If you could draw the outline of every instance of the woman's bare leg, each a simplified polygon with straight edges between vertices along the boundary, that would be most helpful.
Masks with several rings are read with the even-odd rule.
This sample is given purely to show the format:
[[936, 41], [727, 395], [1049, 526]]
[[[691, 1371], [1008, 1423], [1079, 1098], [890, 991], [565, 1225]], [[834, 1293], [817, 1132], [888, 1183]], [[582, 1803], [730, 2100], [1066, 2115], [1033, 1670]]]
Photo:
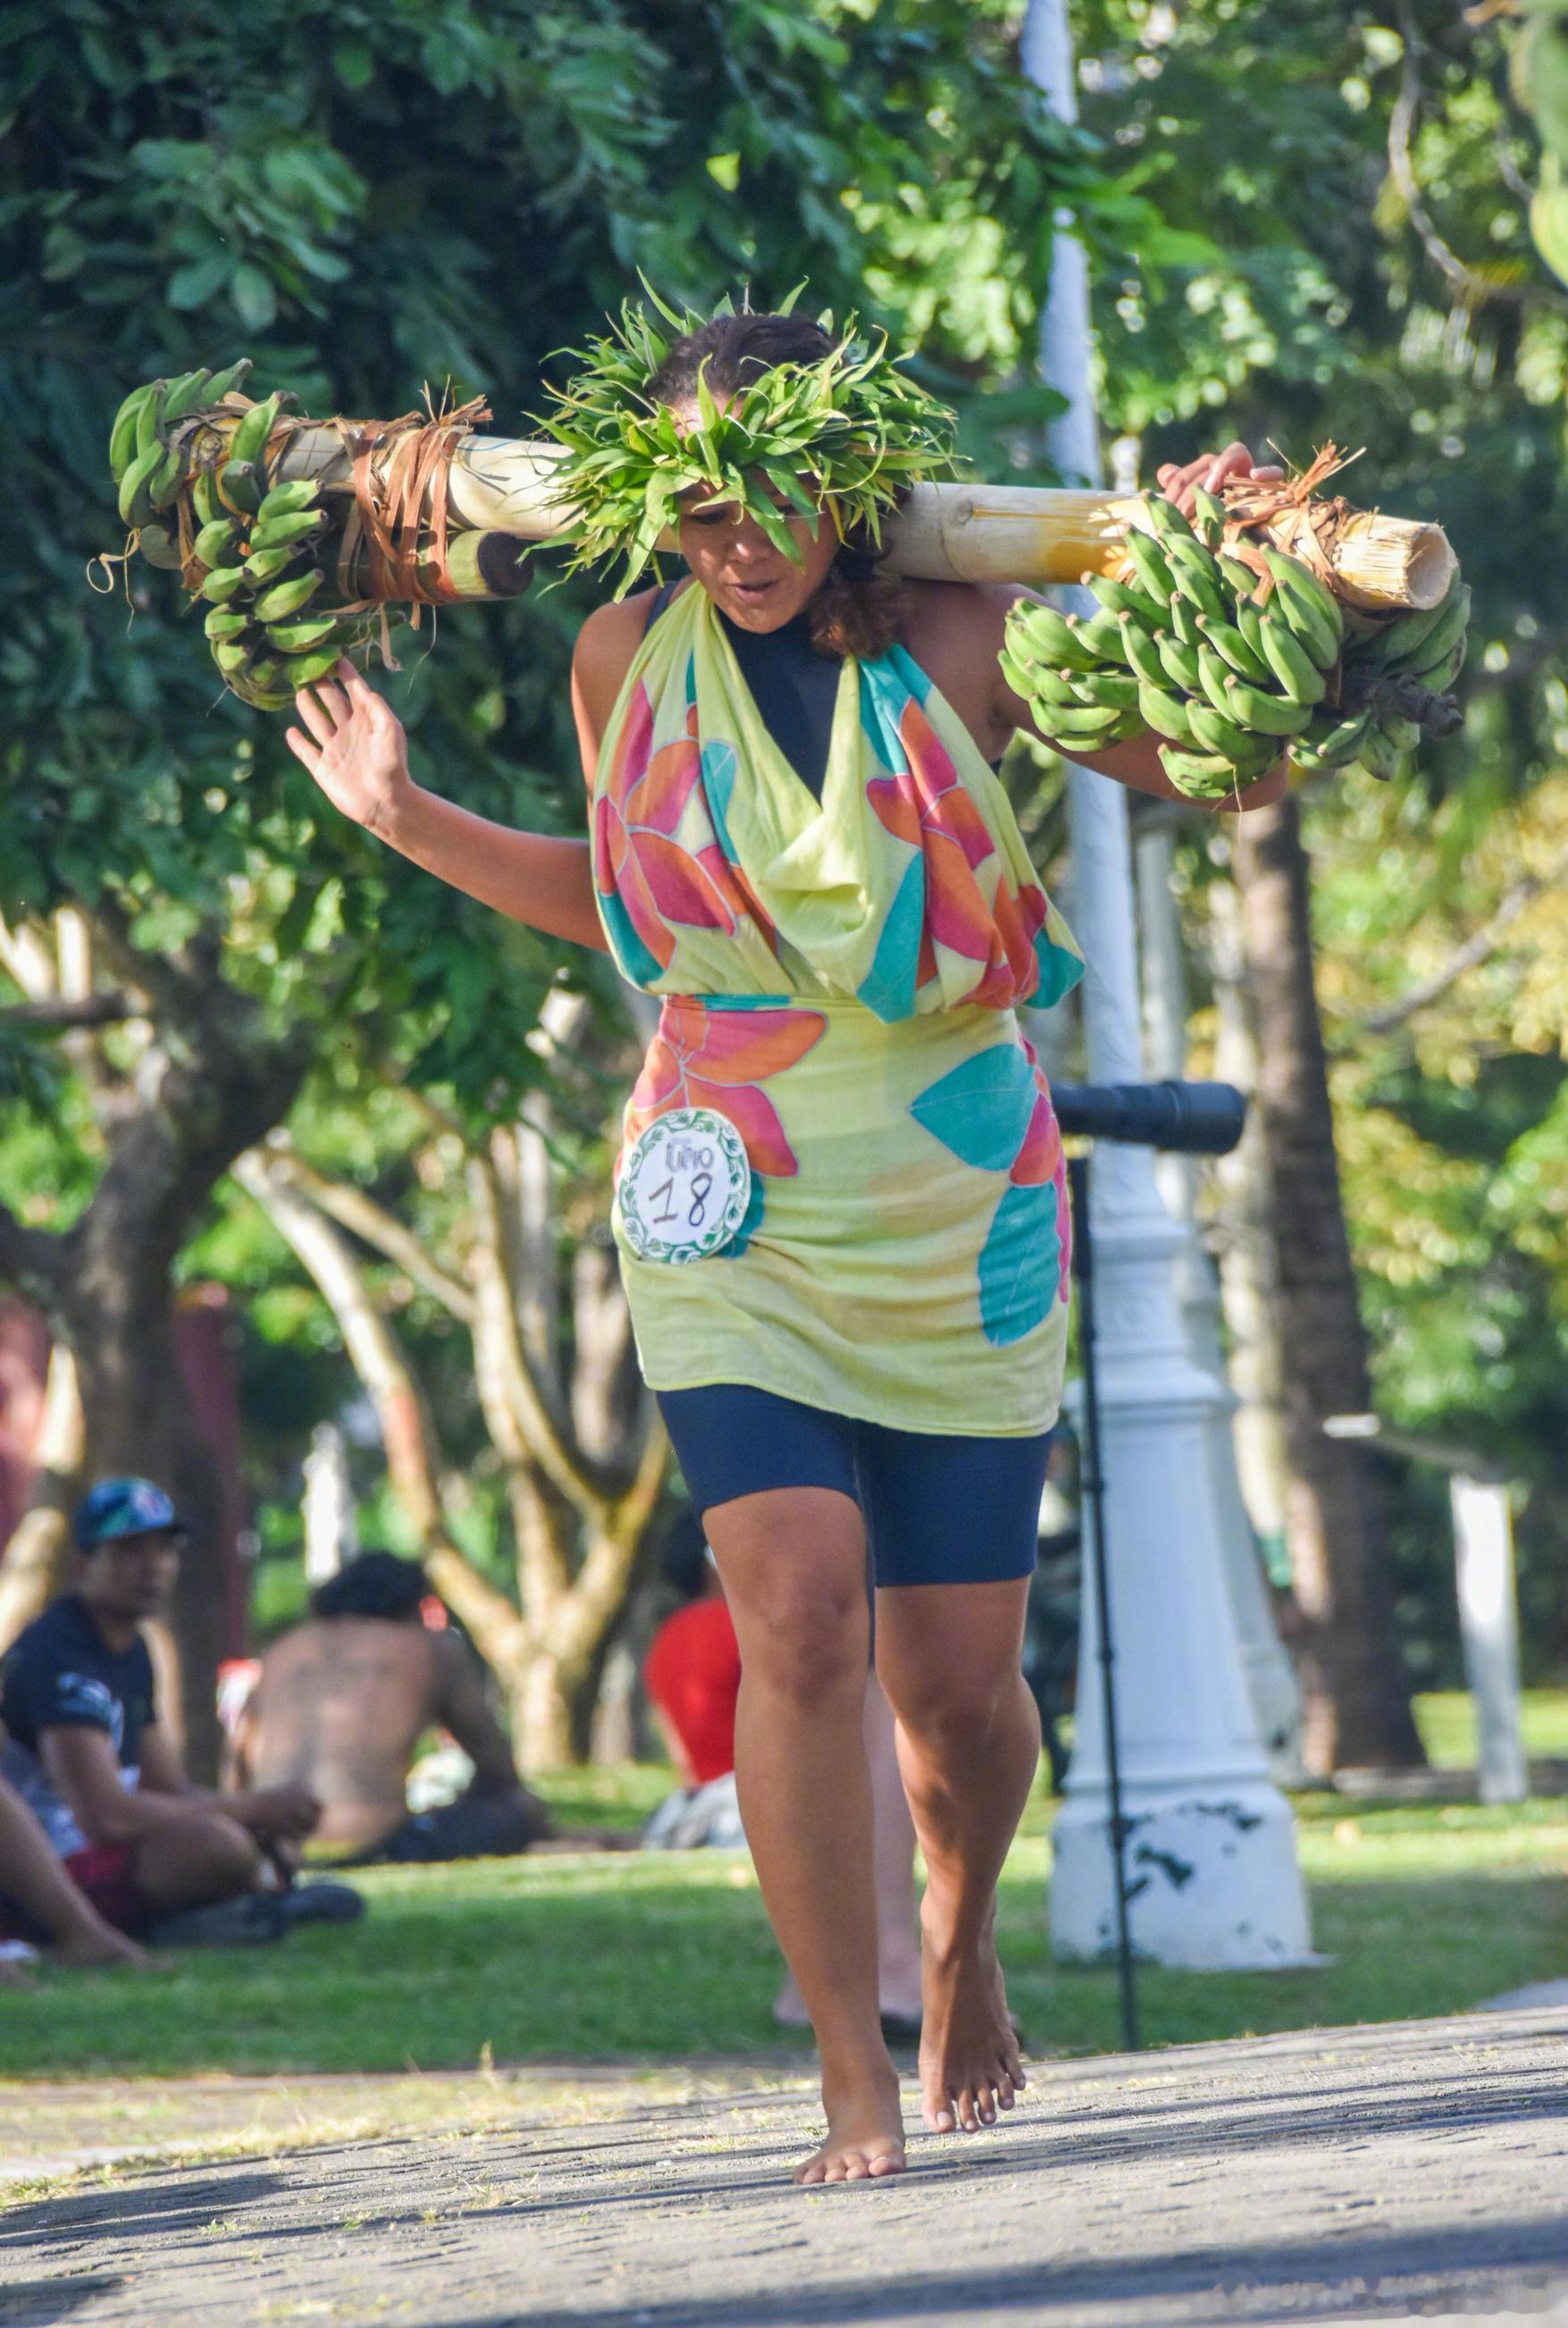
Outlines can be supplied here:
[[1026, 2083], [994, 1949], [996, 1884], [1033, 1780], [1041, 1744], [1038, 1712], [1019, 1670], [1027, 1580], [982, 1583], [903, 1586], [878, 1591], [877, 1615], [878, 1666], [896, 1716], [903, 1778], [928, 1871], [922, 1916], [925, 2004], [920, 2057], [924, 2115], [934, 2132], [990, 2125]]
[[[880, 2014], [916, 2020], [922, 2010], [922, 1965], [916, 1929], [914, 1863], [915, 1833], [898, 1765], [893, 1713], [874, 1670], [868, 1676], [863, 1728], [873, 1802], [874, 1878], [878, 1926], [878, 1986]], [[802, 2026], [810, 2019], [793, 1974], [787, 1973], [774, 2008], [774, 2017], [782, 2026]]]
[[871, 1789], [863, 1736], [869, 1636], [864, 1525], [851, 1498], [824, 1488], [767, 1490], [709, 1508], [703, 1516], [737, 1630], [743, 1666], [736, 1732], [737, 1787], [742, 1815], [773, 1929], [805, 2002], [820, 2050], [829, 2136], [793, 2178], [803, 2182], [863, 2179], [901, 2171], [905, 2159], [897, 2082], [879, 2028]]

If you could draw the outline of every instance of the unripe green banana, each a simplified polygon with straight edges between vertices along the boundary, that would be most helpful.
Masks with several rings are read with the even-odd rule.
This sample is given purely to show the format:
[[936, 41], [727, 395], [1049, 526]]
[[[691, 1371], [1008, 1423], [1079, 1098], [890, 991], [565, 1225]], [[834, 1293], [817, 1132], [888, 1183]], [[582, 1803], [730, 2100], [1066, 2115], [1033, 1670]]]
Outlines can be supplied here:
[[196, 558], [207, 568], [213, 568], [234, 562], [239, 554], [239, 539], [231, 521], [225, 517], [203, 526], [195, 538], [193, 548]]
[[165, 428], [183, 418], [203, 402], [212, 375], [209, 368], [200, 367], [171, 381], [164, 403], [162, 424]]
[[1197, 649], [1201, 698], [1223, 716], [1235, 718], [1226, 699], [1226, 683], [1235, 674], [1211, 645], [1206, 644]]
[[1151, 629], [1156, 629], [1166, 622], [1166, 599], [1156, 597], [1147, 591], [1107, 577], [1096, 576], [1090, 581], [1089, 587], [1102, 607], [1113, 615], [1127, 613], [1134, 615]]
[[1414, 655], [1449, 613], [1462, 587], [1456, 573], [1442, 598], [1431, 607], [1408, 609], [1381, 629], [1359, 643], [1357, 652], [1391, 669]]
[[1223, 590], [1212, 555], [1196, 539], [1174, 537], [1164, 544], [1176, 577], [1178, 592], [1216, 620], [1228, 621], [1232, 603]]
[[1179, 744], [1189, 745], [1195, 741], [1188, 701], [1167, 691], [1145, 683], [1140, 690], [1138, 709], [1144, 725], [1158, 736]]
[[1018, 694], [1027, 702], [1041, 701], [1068, 706], [1077, 702], [1079, 698], [1066, 676], [1041, 664], [1020, 663], [1005, 650], [1000, 661], [1003, 674]]
[[1238, 788], [1236, 772], [1231, 762], [1222, 755], [1202, 755], [1166, 746], [1160, 752], [1160, 761], [1174, 787], [1190, 797], [1209, 800], [1227, 798]]
[[146, 450], [136, 454], [120, 479], [117, 498], [118, 514], [127, 525], [136, 527], [145, 522], [151, 514], [153, 506], [149, 490], [150, 481], [164, 459], [164, 447], [156, 440]]
[[1355, 759], [1372, 722], [1372, 711], [1368, 707], [1357, 714], [1344, 718], [1323, 710], [1314, 714], [1304, 739], [1304, 746], [1327, 767], [1347, 765]]
[[1066, 742], [1092, 743], [1103, 740], [1117, 724], [1118, 713], [1113, 709], [1079, 706], [1072, 708], [1053, 708], [1046, 722], [1045, 732], [1053, 738]]
[[235, 429], [229, 449], [230, 460], [254, 463], [261, 459], [281, 406], [281, 396], [276, 393], [263, 402], [254, 405], [243, 415]]
[[235, 606], [228, 607], [214, 605], [205, 618], [203, 628], [206, 637], [214, 643], [237, 638], [250, 624], [252, 618], [249, 606]]
[[1388, 781], [1400, 772], [1404, 756], [1376, 724], [1371, 724], [1362, 740], [1357, 755], [1360, 764], [1378, 781]]
[[1225, 756], [1240, 769], [1258, 756], [1258, 741], [1233, 720], [1218, 712], [1210, 704], [1195, 701], [1189, 706], [1189, 718], [1194, 737], [1203, 750]]
[[1141, 586], [1162, 609], [1169, 605], [1175, 589], [1175, 577], [1169, 561], [1154, 539], [1141, 528], [1131, 527], [1126, 533], [1123, 547]]
[[1189, 522], [1174, 502], [1163, 494], [1156, 492], [1146, 492], [1142, 497], [1149, 513], [1151, 526], [1162, 547], [1169, 550], [1176, 541], [1196, 542], [1196, 537]]
[[1120, 618], [1120, 639], [1122, 660], [1141, 681], [1158, 690], [1166, 685], [1166, 677], [1154, 636], [1131, 615], [1124, 615]]
[[228, 507], [237, 514], [247, 517], [254, 516], [261, 500], [261, 488], [258, 471], [253, 463], [230, 461], [225, 464], [219, 474], [217, 482], [219, 493]]
[[1085, 648], [1065, 617], [1053, 606], [1027, 603], [1013, 617], [1027, 644], [1037, 652], [1040, 660], [1053, 667], [1089, 671], [1097, 668], [1102, 658]]
[[326, 511], [308, 510], [265, 520], [258, 516], [252, 526], [250, 539], [253, 551], [265, 551], [298, 541], [322, 531], [329, 521]]
[[1194, 694], [1200, 691], [1199, 649], [1188, 646], [1169, 633], [1162, 633], [1156, 635], [1155, 643], [1163, 674], [1162, 685], [1170, 685], [1186, 693]]
[[226, 675], [243, 669], [249, 663], [254, 643], [248, 624], [246, 633], [238, 634], [214, 642], [212, 649], [213, 658], [220, 671]]
[[1468, 638], [1462, 636], [1436, 663], [1413, 668], [1409, 673], [1434, 694], [1443, 693], [1450, 690], [1464, 664], [1468, 651]]
[[1414, 751], [1422, 741], [1422, 730], [1416, 722], [1397, 715], [1385, 716], [1381, 724], [1383, 734], [1399, 753], [1405, 754]]
[[1269, 549], [1264, 558], [1277, 587], [1270, 604], [1322, 670], [1328, 671], [1338, 659], [1344, 643], [1344, 617], [1337, 601], [1300, 562]]
[[313, 568], [303, 574], [272, 585], [256, 599], [256, 615], [264, 624], [285, 619], [298, 613], [307, 605], [325, 578], [321, 568]]
[[315, 651], [287, 657], [283, 667], [287, 684], [294, 689], [308, 686], [331, 674], [341, 658], [341, 649], [336, 646], [324, 646]]
[[249, 578], [245, 565], [239, 565], [215, 568], [209, 572], [199, 587], [197, 595], [210, 603], [226, 606], [242, 592], [248, 590]]
[[203, 527], [226, 520], [228, 514], [218, 494], [216, 480], [210, 469], [202, 469], [191, 480], [190, 493], [192, 510], [199, 527]]
[[1338, 602], [1305, 563], [1266, 545], [1263, 549], [1264, 563], [1281, 592], [1314, 610], [1337, 638], [1343, 637], [1343, 614]]
[[1169, 607], [1169, 617], [1175, 634], [1181, 643], [1195, 649], [1203, 643], [1202, 634], [1197, 626], [1198, 608], [1178, 591], [1173, 595]]
[[1250, 598], [1237, 601], [1235, 611], [1235, 626], [1248, 647], [1262, 663], [1264, 660], [1262, 640], [1262, 608]]
[[1224, 540], [1227, 516], [1224, 504], [1204, 488], [1198, 487], [1194, 490], [1194, 530], [1199, 540], [1213, 552], [1218, 552]]
[[147, 494], [155, 509], [165, 509], [176, 500], [183, 476], [183, 460], [179, 449], [172, 444], [165, 446], [147, 482]]
[[303, 617], [293, 621], [271, 622], [268, 624], [268, 635], [274, 647], [286, 657], [296, 656], [319, 647], [330, 637], [336, 628], [336, 616], [330, 614]]
[[1239, 601], [1250, 600], [1259, 585], [1259, 577], [1244, 561], [1228, 552], [1218, 554], [1216, 561], [1222, 579]]
[[284, 659], [275, 654], [268, 654], [252, 663], [247, 675], [250, 685], [257, 690], [268, 692], [280, 690], [285, 683], [286, 668]]
[[300, 545], [285, 544], [277, 548], [260, 552], [252, 551], [247, 560], [247, 570], [253, 587], [258, 590], [289, 568], [297, 567], [297, 562], [305, 552]]
[[142, 405], [153, 393], [151, 387], [144, 386], [132, 392], [124, 401], [118, 410], [112, 427], [109, 443], [109, 465], [111, 474], [117, 484], [137, 452], [137, 428]]
[[160, 380], [151, 384], [138, 410], [136, 440], [137, 455], [143, 455], [162, 440], [160, 426], [164, 398], [168, 385], [165, 380]]
[[300, 478], [275, 484], [267, 492], [259, 506], [258, 521], [264, 525], [276, 518], [296, 515], [316, 507], [318, 501], [318, 487], [315, 478]]
[[1221, 707], [1235, 722], [1259, 735], [1273, 737], [1295, 737], [1305, 731], [1312, 716], [1310, 707], [1248, 684], [1232, 675], [1228, 680]]
[[1125, 710], [1136, 708], [1140, 681], [1130, 671], [1107, 671], [1081, 675], [1077, 682], [1078, 699], [1096, 707]]
[[215, 408], [227, 394], [239, 388], [252, 368], [252, 359], [242, 357], [213, 375], [207, 384], [204, 393], [207, 408]]
[[1094, 615], [1086, 617], [1073, 615], [1068, 618], [1069, 625], [1083, 648], [1094, 658], [1096, 663], [1109, 660], [1124, 662], [1127, 657], [1122, 635], [1125, 618], [1097, 611]]
[[1295, 700], [1311, 706], [1321, 699], [1327, 689], [1326, 676], [1280, 613], [1272, 605], [1263, 614], [1261, 634], [1264, 655], [1276, 680], [1286, 694]]
[[[1455, 644], [1463, 640], [1470, 615], [1471, 593], [1467, 586], [1462, 586], [1442, 609], [1440, 619], [1422, 640], [1419, 654], [1406, 656], [1406, 666], [1413, 669], [1417, 676], [1424, 676], [1428, 670], [1442, 662]], [[1380, 645], [1379, 662], [1388, 663], [1386, 634]]]
[[1261, 652], [1255, 652], [1242, 632], [1235, 624], [1200, 615], [1197, 618], [1197, 626], [1207, 642], [1229, 668], [1251, 685], [1267, 684], [1271, 677], [1270, 667]]
[[150, 521], [138, 528], [136, 546], [138, 552], [151, 565], [163, 570], [177, 572], [181, 570], [182, 561], [177, 541], [167, 529]]

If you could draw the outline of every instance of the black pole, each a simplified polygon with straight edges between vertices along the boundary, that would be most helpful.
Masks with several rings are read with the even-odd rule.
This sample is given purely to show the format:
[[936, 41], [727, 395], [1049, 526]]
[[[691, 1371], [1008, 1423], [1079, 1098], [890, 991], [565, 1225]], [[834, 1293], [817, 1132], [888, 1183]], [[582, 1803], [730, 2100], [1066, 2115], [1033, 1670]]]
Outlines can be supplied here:
[[1118, 1965], [1123, 2049], [1139, 2050], [1139, 2038], [1134, 1958], [1131, 1941], [1125, 1853], [1128, 1830], [1122, 1807], [1113, 1669], [1114, 1656], [1108, 1574], [1096, 1366], [1088, 1155], [1080, 1153], [1067, 1158], [1073, 1225], [1072, 1272], [1078, 1290], [1080, 1351], [1084, 1388], [1084, 1444], [1080, 1490], [1085, 1519], [1092, 1517], [1092, 1552], [1098, 1619], [1110, 1812], [1109, 1825], [1117, 1920]]

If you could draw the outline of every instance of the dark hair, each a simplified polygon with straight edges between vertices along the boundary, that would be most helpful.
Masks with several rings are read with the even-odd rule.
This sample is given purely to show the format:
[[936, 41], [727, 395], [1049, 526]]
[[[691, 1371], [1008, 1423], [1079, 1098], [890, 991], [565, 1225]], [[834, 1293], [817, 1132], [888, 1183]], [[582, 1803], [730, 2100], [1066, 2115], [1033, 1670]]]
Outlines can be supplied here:
[[346, 1616], [405, 1620], [414, 1618], [432, 1588], [421, 1564], [380, 1549], [359, 1554], [311, 1594], [311, 1613], [319, 1619]]
[[[649, 394], [666, 407], [695, 401], [698, 378], [704, 375], [710, 390], [720, 397], [737, 394], [766, 371], [784, 363], [815, 364], [830, 354], [836, 344], [829, 333], [806, 315], [745, 312], [720, 315], [677, 341], [649, 383]], [[862, 530], [853, 528], [840, 547], [824, 583], [808, 609], [812, 643], [824, 656], [875, 659], [897, 643], [907, 606], [901, 582], [878, 571], [881, 553]]]

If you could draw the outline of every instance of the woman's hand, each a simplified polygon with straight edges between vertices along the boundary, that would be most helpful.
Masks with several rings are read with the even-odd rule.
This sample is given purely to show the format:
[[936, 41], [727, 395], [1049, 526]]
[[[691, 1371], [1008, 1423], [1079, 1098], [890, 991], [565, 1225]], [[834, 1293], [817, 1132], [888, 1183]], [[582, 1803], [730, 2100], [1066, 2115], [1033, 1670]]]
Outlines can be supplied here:
[[1223, 484], [1229, 480], [1243, 479], [1272, 482], [1282, 478], [1284, 471], [1278, 465], [1256, 466], [1247, 447], [1235, 440], [1216, 455], [1206, 455], [1184, 465], [1165, 464], [1157, 470], [1157, 479], [1161, 491], [1187, 516], [1192, 516], [1194, 490], [1198, 487], [1218, 497]]
[[399, 808], [415, 790], [408, 769], [406, 731], [390, 708], [346, 659], [337, 663], [337, 684], [326, 680], [296, 693], [296, 707], [305, 729], [289, 728], [285, 740], [335, 807], [353, 821], [384, 840], [390, 839]]

